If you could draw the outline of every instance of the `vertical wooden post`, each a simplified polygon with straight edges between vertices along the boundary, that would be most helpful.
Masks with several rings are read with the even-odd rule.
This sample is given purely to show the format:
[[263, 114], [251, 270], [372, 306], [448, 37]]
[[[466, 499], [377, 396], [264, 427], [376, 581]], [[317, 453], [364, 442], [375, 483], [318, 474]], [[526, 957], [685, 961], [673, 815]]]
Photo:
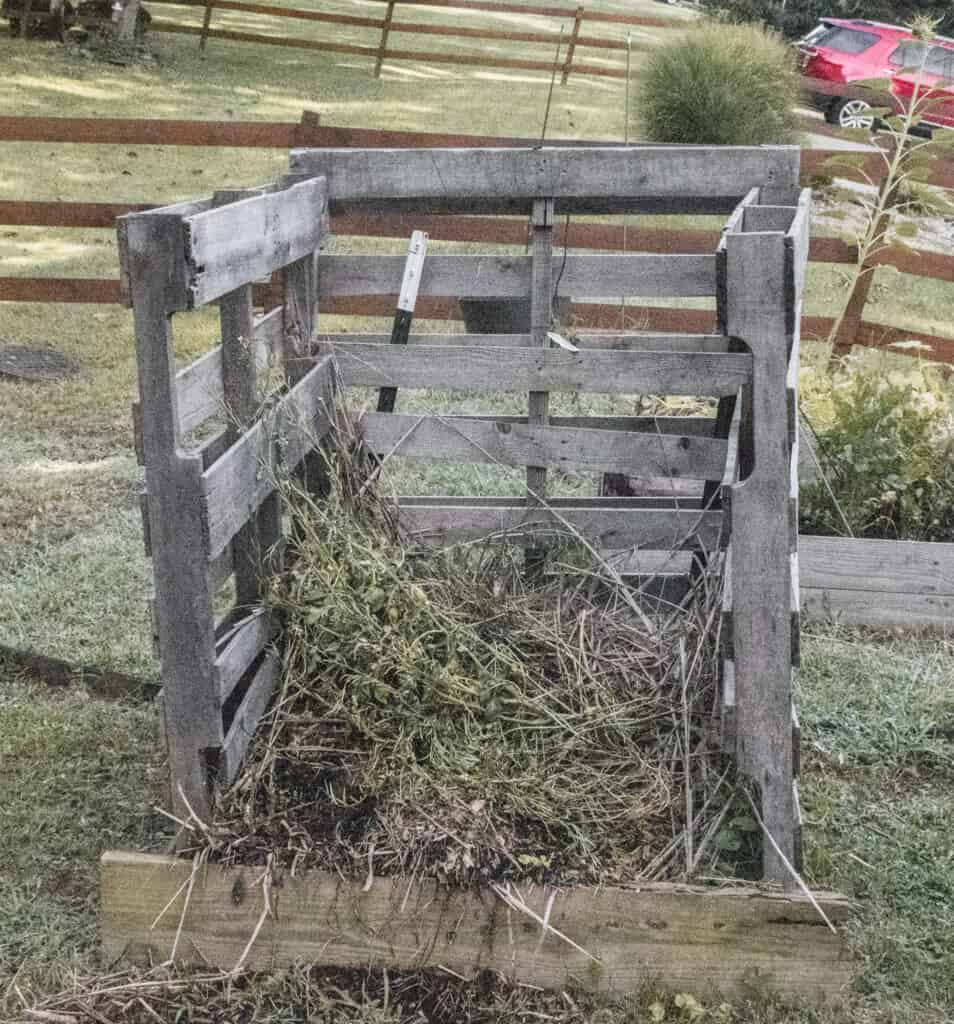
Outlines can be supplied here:
[[575, 50], [577, 43], [584, 14], [584, 7], [578, 6], [575, 13], [574, 23], [569, 42], [566, 58], [564, 64], [561, 81], [563, 85], [567, 84], [568, 78], [570, 74]]
[[200, 51], [204, 51], [206, 46], [207, 39], [210, 28], [214, 0], [206, 0], [199, 45]]
[[374, 77], [379, 78], [381, 73], [382, 67], [386, 52], [388, 38], [393, 17], [396, 0], [389, 0], [384, 20], [382, 26], [382, 30], [374, 72]]
[[743, 461], [743, 481], [730, 489], [732, 640], [737, 711], [737, 750], [740, 767], [760, 789], [763, 822], [783, 855], [766, 839], [763, 844], [764, 879], [790, 885], [794, 883], [787, 865], [795, 862], [795, 822], [791, 710], [792, 706], [791, 579], [789, 500], [789, 433], [786, 385], [788, 362], [787, 300], [794, 290], [782, 232], [731, 233], [726, 236], [726, 327], [729, 334], [747, 344], [753, 355], [751, 450]]
[[172, 813], [187, 821], [193, 814], [208, 822], [211, 812], [212, 770], [223, 740], [221, 708], [214, 669], [215, 647], [213, 601], [201, 484], [202, 458], [180, 451], [174, 359], [170, 313], [185, 305], [177, 291], [175, 255], [181, 244], [181, 220], [176, 215], [138, 214], [120, 220], [121, 249], [134, 312], [142, 436], [156, 596], [155, 606], [163, 673], [165, 728], [171, 780]]
[[[532, 210], [530, 323], [531, 345], [546, 348], [549, 344], [548, 334], [551, 322], [552, 296], [552, 257], [554, 210], [554, 199], [535, 199]], [[528, 506], [539, 504], [546, 494], [547, 468], [529, 466], [526, 472]], [[549, 404], [549, 392], [532, 390], [529, 394], [528, 424], [544, 425], [548, 422]], [[527, 550], [526, 563], [528, 571], [533, 572], [542, 567], [545, 552], [537, 547]]]
[[[427, 234], [420, 231], [414, 231], [411, 236], [390, 342], [392, 344], [407, 345], [425, 259], [427, 247]], [[397, 388], [380, 388], [377, 408], [377, 412], [394, 412], [397, 393]]]
[[25, 41], [30, 37], [31, 21], [33, 4], [33, 0], [25, 0], [21, 17], [21, 38]]
[[117, 41], [121, 46], [130, 50], [134, 48], [137, 42], [137, 35], [136, 31], [141, 5], [139, 0], [127, 0], [120, 14], [116, 34]]

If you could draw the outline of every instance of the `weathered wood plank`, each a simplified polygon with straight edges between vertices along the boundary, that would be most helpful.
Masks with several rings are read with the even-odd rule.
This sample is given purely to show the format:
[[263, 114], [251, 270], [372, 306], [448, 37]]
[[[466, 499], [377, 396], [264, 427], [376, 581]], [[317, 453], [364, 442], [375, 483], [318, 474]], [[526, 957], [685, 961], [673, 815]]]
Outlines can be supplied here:
[[545, 507], [527, 507], [513, 499], [511, 507], [399, 504], [399, 522], [411, 543], [433, 546], [470, 542], [498, 536], [512, 542], [534, 545], [545, 538], [569, 540], [580, 536], [599, 548], [618, 550], [633, 547], [670, 550], [697, 545], [712, 551], [721, 544], [722, 513], [670, 508], [608, 508], [555, 506], [552, 502]]
[[[700, 497], [689, 498], [656, 495], [632, 496], [555, 497], [548, 499], [548, 506], [558, 511], [569, 509], [581, 512], [588, 510], [655, 509], [685, 509], [700, 508]], [[435, 507], [466, 507], [498, 509], [510, 509], [520, 502], [513, 496], [408, 496], [398, 496], [396, 500], [400, 506]]]
[[797, 147], [693, 147], [624, 146], [618, 147], [566, 147], [493, 149], [391, 150], [304, 149], [291, 151], [291, 172], [326, 176], [333, 210], [358, 200], [364, 206], [380, 203], [392, 212], [407, 209], [470, 213], [529, 213], [534, 197], [554, 196], [557, 214], [565, 211], [607, 213], [641, 210], [660, 212], [728, 211], [752, 188], [761, 185], [765, 202], [793, 203], [798, 184], [799, 154]]
[[[366, 884], [318, 873], [285, 878], [270, 891], [272, 914], [266, 918], [244, 966], [267, 971], [302, 961], [327, 966], [416, 970], [441, 967], [469, 976], [480, 971], [496, 971], [515, 981], [557, 989], [573, 984], [619, 994], [640, 991], [649, 981], [703, 997], [717, 990], [729, 996], [747, 994], [752, 985], [813, 1002], [838, 998], [850, 983], [854, 970], [842, 936], [832, 934], [804, 896], [741, 887], [722, 889], [656, 884], [549, 891], [544, 886], [513, 891], [534, 913], [576, 944], [576, 949], [551, 931], [544, 934], [531, 917], [511, 909], [491, 891], [449, 890], [432, 882], [410, 883], [405, 879], [376, 878]], [[264, 907], [260, 868], [207, 865], [199, 873], [184, 903], [192, 862], [155, 855], [108, 852], [101, 859], [102, 934], [107, 959], [127, 957], [143, 963], [163, 961], [171, 954], [181, 919], [183, 928], [176, 949], [177, 959], [223, 970], [235, 967], [252, 935]], [[852, 908], [844, 898], [820, 892], [815, 896], [831, 920], [843, 924]]]
[[831, 591], [861, 591], [873, 594], [921, 595], [941, 597], [954, 597], [954, 544], [905, 541], [871, 540], [801, 535], [799, 542], [802, 587], [810, 590]]
[[954, 595], [906, 593], [896, 593], [859, 589], [821, 589], [803, 585], [801, 589], [802, 616], [808, 620], [824, 621], [831, 620], [845, 624], [884, 628], [894, 627], [949, 632], [954, 618]]
[[[619, 351], [645, 351], [726, 353], [730, 350], [728, 339], [722, 335], [636, 334], [607, 331], [578, 332], [572, 335], [573, 344], [580, 349], [593, 349]], [[513, 334], [411, 333], [408, 338], [408, 345], [463, 346], [484, 346], [526, 348], [532, 347], [532, 334]], [[370, 333], [339, 332], [319, 334], [315, 341], [322, 344], [356, 343], [387, 344], [391, 335]]]
[[245, 673], [276, 633], [275, 624], [267, 612], [259, 608], [231, 629], [225, 637], [218, 642], [215, 666], [218, 688], [221, 701], [225, 702]]
[[204, 305], [239, 286], [267, 276], [317, 249], [327, 229], [328, 216], [326, 191], [322, 180], [311, 179], [278, 191], [264, 193], [184, 218], [182, 224], [183, 240], [188, 278], [188, 303], [190, 308]]
[[748, 353], [675, 353], [582, 351], [574, 353], [559, 349], [475, 347], [467, 348], [433, 346], [396, 349], [390, 346], [351, 343], [319, 346], [319, 354], [334, 353], [345, 386], [460, 389], [487, 391], [588, 391], [592, 392], [685, 395], [715, 395], [734, 394], [751, 373], [752, 359]]
[[768, 841], [763, 842], [763, 877], [790, 887], [795, 884], [784, 857], [791, 865], [795, 855], [794, 810], [792, 803], [790, 586], [789, 461], [786, 373], [788, 357], [787, 302], [792, 299], [786, 279], [790, 267], [785, 254], [785, 236], [779, 233], [729, 233], [726, 237], [726, 326], [728, 335], [742, 340], [751, 349], [755, 365], [751, 390], [752, 432], [749, 438], [745, 421], [741, 424], [743, 443], [752, 444], [751, 468], [746, 457], [740, 460], [743, 473], [750, 468], [749, 476], [731, 488], [731, 646], [737, 694], [738, 757], [741, 769], [760, 786], [763, 821], [782, 854]]
[[[715, 294], [715, 255], [687, 255], [643, 253], [587, 254], [569, 253], [560, 275], [558, 295], [575, 297], [636, 296], [710, 296]], [[466, 296], [470, 298], [523, 297], [530, 291], [530, 256], [456, 255], [440, 253], [429, 257], [420, 280], [420, 294], [427, 296]], [[402, 256], [347, 255], [322, 255], [320, 259], [320, 299], [357, 295], [398, 295], [405, 260]]]
[[270, 701], [279, 677], [280, 660], [275, 650], [268, 650], [250, 683], [224, 739], [217, 766], [217, 781], [220, 786], [226, 787], [235, 779], [254, 736], [255, 730]]
[[214, 559], [266, 498], [274, 491], [281, 476], [294, 470], [307, 453], [330, 430], [330, 417], [334, 391], [334, 369], [331, 360], [325, 359], [316, 363], [308, 373], [275, 407], [269, 414], [258, 421], [202, 475], [202, 491], [207, 512], [207, 541], [206, 560]]
[[750, 233], [759, 232], [776, 231], [787, 232], [790, 228], [797, 210], [796, 206], [782, 206], [748, 205], [743, 210], [742, 231]]
[[366, 444], [376, 453], [477, 463], [495, 463], [512, 467], [539, 466], [577, 472], [615, 472], [654, 477], [687, 477], [700, 480], [721, 472], [728, 446], [724, 440], [687, 435], [522, 424], [494, 418], [444, 417], [366, 413], [359, 423]]

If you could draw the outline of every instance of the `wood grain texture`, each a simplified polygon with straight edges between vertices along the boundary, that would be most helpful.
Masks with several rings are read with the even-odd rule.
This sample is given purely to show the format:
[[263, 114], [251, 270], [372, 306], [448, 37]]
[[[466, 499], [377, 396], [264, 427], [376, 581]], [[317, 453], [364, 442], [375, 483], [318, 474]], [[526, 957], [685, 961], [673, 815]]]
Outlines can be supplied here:
[[689, 435], [533, 425], [491, 419], [366, 413], [359, 423], [366, 444], [376, 453], [465, 462], [499, 464], [512, 467], [539, 466], [575, 472], [616, 472], [642, 476], [705, 479], [722, 471], [727, 449], [726, 441]]
[[291, 172], [327, 176], [331, 209], [356, 201], [386, 203], [392, 213], [401, 208], [453, 212], [530, 212], [533, 197], [553, 196], [557, 213], [568, 211], [611, 213], [644, 208], [658, 212], [728, 211], [755, 185], [765, 188], [764, 201], [793, 202], [798, 183], [799, 152], [797, 147], [662, 147], [654, 146], [553, 148], [468, 149], [293, 150], [290, 158]]
[[513, 506], [461, 505], [412, 505], [402, 503], [399, 508], [399, 522], [410, 543], [432, 546], [469, 542], [498, 536], [512, 543], [534, 545], [547, 538], [572, 542], [575, 537], [584, 537], [595, 546], [609, 550], [644, 548], [669, 550], [695, 546], [713, 550], [721, 543], [722, 513], [682, 509], [625, 507], [561, 506], [551, 503], [544, 507], [527, 507], [513, 498]]
[[187, 804], [206, 821], [210, 810], [209, 753], [222, 743], [222, 723], [214, 670], [214, 622], [208, 565], [203, 557], [205, 518], [201, 492], [202, 457], [181, 453], [170, 307], [175, 303], [179, 278], [177, 264], [167, 256], [174, 248], [181, 221], [174, 215], [136, 215], [123, 224], [123, 261], [133, 306], [136, 341], [142, 441], [149, 509], [149, 528], [155, 584], [158, 645], [163, 672], [165, 731], [170, 769], [173, 814], [189, 815]]
[[215, 662], [215, 669], [220, 700], [224, 703], [252, 664], [276, 634], [275, 622], [263, 609], [259, 608], [238, 624], [223, 638], [218, 641]]
[[[852, 963], [841, 935], [832, 935], [805, 897], [752, 888], [720, 889], [659, 884], [552, 892], [540, 886], [520, 890], [519, 897], [541, 918], [549, 908], [549, 923], [587, 952], [581, 953], [485, 889], [465, 892], [401, 879], [375, 879], [367, 886], [320, 873], [286, 878], [271, 887], [272, 916], [265, 921], [245, 966], [258, 970], [276, 970], [302, 960], [324, 966], [422, 970], [440, 965], [467, 976], [489, 969], [519, 982], [558, 989], [570, 985], [619, 994], [634, 992], [654, 980], [675, 991], [707, 996], [715, 989], [729, 996], [743, 996], [752, 984], [815, 1003], [840, 997], [852, 980]], [[264, 909], [260, 869], [205, 866], [198, 875], [187, 907], [183, 895], [192, 867], [190, 861], [154, 855], [108, 852], [101, 859], [102, 932], [106, 958], [162, 961], [170, 955], [180, 918], [184, 921], [177, 958], [228, 971], [237, 963]], [[843, 925], [852, 909], [846, 900], [826, 892], [816, 896], [830, 919]]]
[[[728, 340], [722, 335], [665, 334], [638, 334], [609, 331], [578, 332], [572, 335], [572, 342], [578, 349], [591, 349], [621, 351], [697, 352], [724, 353], [730, 350]], [[532, 335], [523, 333], [514, 334], [410, 333], [407, 344], [414, 345], [459, 346], [484, 346], [526, 348], [532, 347]], [[320, 334], [316, 339], [317, 343], [328, 344], [350, 343], [387, 344], [392, 337], [387, 334], [341, 332]]]
[[325, 187], [319, 178], [271, 191], [184, 218], [182, 228], [188, 280], [188, 308], [201, 306], [238, 287], [268, 275], [309, 254], [318, 248], [327, 228], [327, 201]]
[[202, 475], [202, 490], [206, 511], [206, 559], [213, 560], [268, 496], [274, 492], [281, 476], [291, 472], [330, 429], [330, 417], [334, 391], [334, 374], [332, 361], [325, 359], [319, 361], [267, 415], [259, 420]]
[[333, 352], [345, 386], [464, 389], [486, 391], [574, 391], [683, 395], [713, 395], [734, 394], [750, 374], [752, 362], [748, 354], [679, 353], [582, 351], [574, 353], [558, 349], [472, 347], [410, 346], [398, 349], [390, 346], [349, 343], [318, 347], [319, 354]]
[[278, 653], [270, 648], [264, 654], [237, 709], [223, 741], [217, 764], [217, 781], [220, 786], [227, 786], [236, 778], [259, 722], [267, 707], [278, 681], [281, 662]]
[[[743, 408], [739, 446], [751, 448], [739, 452], [743, 481], [730, 487], [731, 528], [731, 655], [735, 665], [737, 745], [740, 767], [760, 787], [763, 822], [781, 851], [781, 857], [769, 842], [763, 842], [763, 877], [790, 886], [796, 884], [782, 857], [791, 864], [795, 857], [794, 809], [792, 802], [791, 662], [792, 654], [790, 623], [789, 448], [786, 375], [788, 359], [787, 304], [793, 299], [787, 278], [792, 268], [785, 255], [785, 236], [780, 233], [726, 233], [726, 271], [726, 333], [743, 341], [752, 351], [755, 369]], [[751, 409], [752, 424], [750, 433], [745, 410]]]
[[[714, 255], [641, 254], [579, 254], [569, 253], [560, 276], [558, 295], [578, 297], [623, 296], [712, 296], [715, 292]], [[530, 256], [458, 255], [439, 253], [428, 257], [420, 281], [420, 294], [425, 296], [524, 297], [530, 289]], [[399, 256], [349, 255], [322, 255], [320, 259], [320, 299], [354, 295], [399, 295], [405, 259]]]

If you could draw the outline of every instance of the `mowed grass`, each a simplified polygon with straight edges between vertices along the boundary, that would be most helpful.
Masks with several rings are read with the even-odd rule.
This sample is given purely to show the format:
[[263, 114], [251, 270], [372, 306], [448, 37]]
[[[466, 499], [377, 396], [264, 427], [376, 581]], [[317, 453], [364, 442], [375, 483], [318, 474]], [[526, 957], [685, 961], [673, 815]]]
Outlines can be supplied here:
[[[858, 911], [847, 936], [856, 965], [856, 980], [844, 1006], [819, 1009], [778, 1005], [761, 992], [735, 1004], [706, 1003], [704, 1020], [755, 1024], [877, 1024], [949, 1022], [954, 1011], [954, 857], [948, 827], [954, 811], [954, 653], [949, 642], [828, 630], [806, 635], [798, 684], [803, 733], [802, 801], [806, 820], [807, 879], [813, 886], [834, 888], [858, 899]], [[161, 820], [150, 808], [159, 795], [162, 776], [154, 706], [98, 701], [78, 690], [55, 693], [27, 680], [2, 679], [0, 690], [0, 1019], [12, 1018], [38, 994], [68, 986], [73, 975], [103, 968], [95, 946], [97, 858], [107, 848], [159, 849], [168, 837]], [[261, 981], [261, 1021], [287, 1020], [301, 988], [293, 976]], [[670, 998], [661, 1000], [667, 1016], [653, 1017], [649, 1007], [660, 995], [652, 992], [623, 1011], [602, 1011], [605, 1023], [689, 1020]], [[337, 1020], [362, 1020], [357, 1008]], [[516, 1021], [504, 1015], [485, 1019]]]

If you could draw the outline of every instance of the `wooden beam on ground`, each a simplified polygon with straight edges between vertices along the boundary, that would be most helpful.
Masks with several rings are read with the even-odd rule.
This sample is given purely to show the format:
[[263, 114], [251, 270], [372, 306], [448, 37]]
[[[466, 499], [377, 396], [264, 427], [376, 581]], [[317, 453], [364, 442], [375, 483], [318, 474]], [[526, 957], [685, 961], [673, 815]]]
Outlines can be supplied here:
[[[284, 878], [270, 889], [271, 915], [266, 916], [243, 966], [253, 970], [274, 970], [302, 961], [322, 966], [418, 970], [445, 968], [470, 978], [481, 971], [497, 971], [513, 981], [559, 989], [569, 985], [618, 994], [637, 992], [650, 982], [703, 997], [717, 990], [730, 997], [746, 995], [753, 987], [814, 1003], [839, 999], [852, 981], [853, 966], [842, 935], [832, 933], [805, 896], [743, 886], [721, 889], [653, 883], [631, 887], [573, 888], [556, 892], [537, 886], [498, 895], [489, 889], [458, 891], [427, 882], [379, 878], [363, 883], [317, 873]], [[239, 961], [264, 911], [261, 868], [204, 866], [190, 886], [191, 860], [109, 851], [101, 859], [101, 928], [107, 960], [126, 958], [142, 963], [166, 961], [175, 947], [177, 961], [230, 971]], [[843, 925], [852, 907], [843, 897], [817, 892], [817, 901], [832, 922]], [[537, 922], [545, 916], [553, 930], [543, 933]], [[537, 918], [513, 907], [521, 900]]]

